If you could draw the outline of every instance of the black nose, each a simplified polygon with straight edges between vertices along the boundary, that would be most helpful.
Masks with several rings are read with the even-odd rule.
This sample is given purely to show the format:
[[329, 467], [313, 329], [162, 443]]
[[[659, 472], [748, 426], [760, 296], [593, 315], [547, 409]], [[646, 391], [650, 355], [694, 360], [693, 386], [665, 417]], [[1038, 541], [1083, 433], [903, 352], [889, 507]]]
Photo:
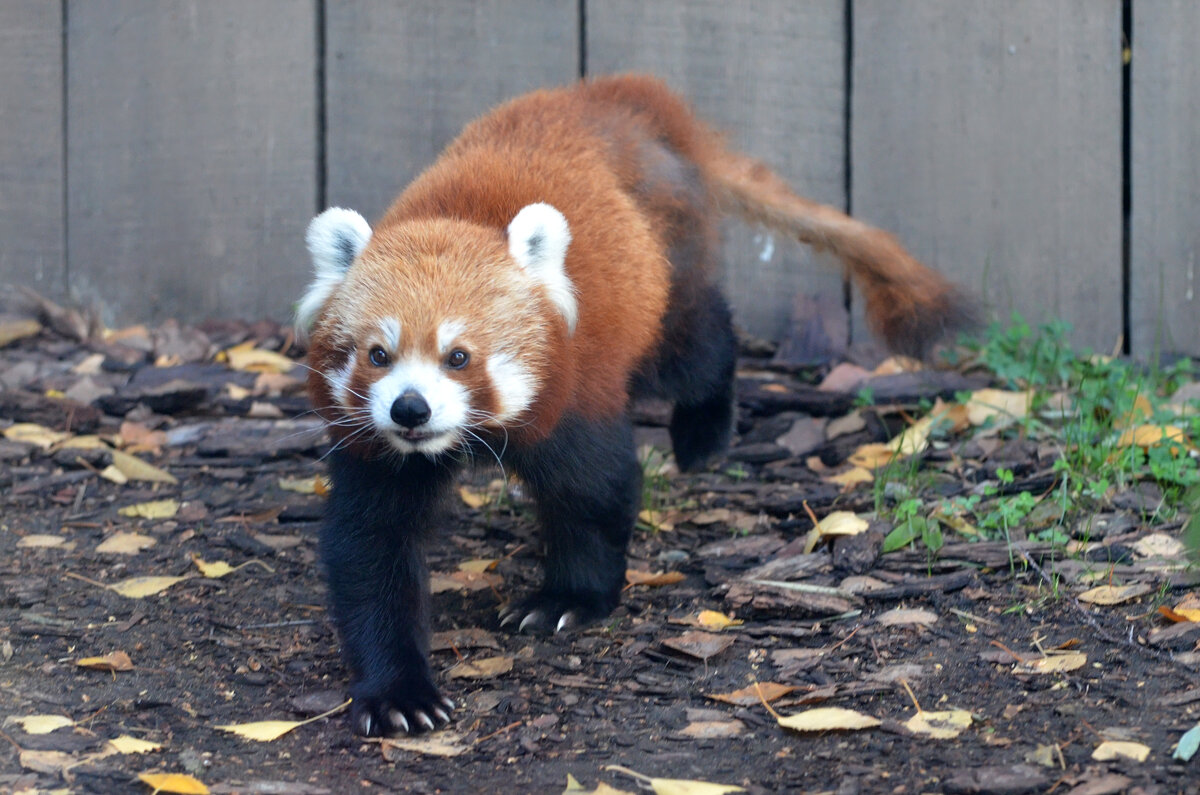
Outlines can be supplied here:
[[431, 416], [431, 411], [428, 404], [420, 394], [414, 391], [407, 391], [393, 402], [390, 412], [391, 419], [402, 427], [413, 429], [427, 422]]

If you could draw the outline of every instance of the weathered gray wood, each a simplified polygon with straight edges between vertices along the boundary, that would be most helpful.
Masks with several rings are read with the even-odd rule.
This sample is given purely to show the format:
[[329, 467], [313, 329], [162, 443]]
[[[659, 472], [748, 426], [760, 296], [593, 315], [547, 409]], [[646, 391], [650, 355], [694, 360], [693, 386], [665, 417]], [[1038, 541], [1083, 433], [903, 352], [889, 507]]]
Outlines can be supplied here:
[[[587, 5], [587, 70], [592, 75], [639, 70], [660, 76], [695, 104], [700, 116], [728, 134], [732, 145], [768, 163], [803, 195], [844, 209], [845, 15], [843, 0], [780, 2], [776, 0], [697, 0], [685, 3], [636, 0], [591, 0]], [[787, 326], [793, 298], [797, 291], [842, 301], [841, 273], [829, 263], [820, 263], [798, 244], [762, 230], [731, 224], [726, 226], [725, 263], [726, 288], [739, 324], [754, 334], [779, 339]]]
[[51, 298], [61, 299], [65, 294], [62, 69], [62, 4], [43, 0], [11, 0], [0, 4], [0, 111], [0, 283], [23, 284]]
[[1135, 354], [1150, 355], [1163, 350], [1200, 355], [1200, 299], [1196, 274], [1200, 263], [1200, 80], [1200, 62], [1196, 50], [1200, 37], [1200, 5], [1191, 0], [1141, 0], [1134, 6], [1132, 43], [1131, 198], [1130, 306], [1131, 348]]
[[497, 103], [538, 87], [566, 84], [578, 78], [579, 19], [577, 3], [548, 0], [359, 0], [326, 4], [327, 203], [355, 208], [370, 220], [378, 217], [402, 188], [434, 158], [468, 121]]
[[1073, 323], [1075, 341], [1110, 351], [1121, 335], [1121, 5], [1119, 0], [1011, 0], [1001, 3], [978, 0], [856, 0], [853, 8], [852, 145], [852, 206], [857, 216], [895, 232], [912, 252], [982, 296], [1003, 321], [1015, 307], [1032, 323], [1055, 316]]
[[170, 0], [70, 0], [68, 7], [68, 229], [71, 290], [81, 299], [99, 299], [108, 322], [216, 316], [287, 316], [309, 273], [302, 238], [306, 224], [316, 207], [316, 5], [288, 0]]

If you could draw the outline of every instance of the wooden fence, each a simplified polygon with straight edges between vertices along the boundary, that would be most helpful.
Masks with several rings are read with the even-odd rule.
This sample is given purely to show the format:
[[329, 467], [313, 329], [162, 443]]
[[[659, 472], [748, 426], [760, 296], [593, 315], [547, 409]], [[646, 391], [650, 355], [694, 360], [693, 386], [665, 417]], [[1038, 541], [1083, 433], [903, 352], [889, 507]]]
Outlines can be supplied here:
[[[1109, 351], [1121, 340], [1138, 355], [1166, 350], [1200, 353], [1194, 277], [1200, 238], [1200, 3], [1188, 0], [360, 0], [1, 0], [0, 19], [0, 282], [26, 284], [51, 297], [95, 303], [109, 325], [176, 317], [288, 315], [308, 276], [302, 234], [309, 217], [326, 205], [352, 206], [371, 218], [471, 118], [498, 101], [535, 87], [618, 71], [648, 71], [666, 78], [743, 149], [771, 163], [802, 192], [891, 230], [916, 254], [982, 297], [1000, 318], [1015, 308], [1033, 322], [1056, 316], [1074, 324], [1076, 341]], [[768, 337], [781, 333], [796, 294], [841, 297], [840, 277], [798, 247], [758, 229], [729, 225], [726, 278], [741, 325]]]

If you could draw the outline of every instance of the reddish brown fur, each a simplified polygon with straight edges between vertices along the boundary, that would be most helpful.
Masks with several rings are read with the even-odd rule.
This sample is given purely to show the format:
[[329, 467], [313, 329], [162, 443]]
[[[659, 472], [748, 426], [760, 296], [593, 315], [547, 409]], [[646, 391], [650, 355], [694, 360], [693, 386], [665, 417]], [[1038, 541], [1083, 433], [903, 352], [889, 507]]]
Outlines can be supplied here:
[[[953, 287], [907, 254], [894, 239], [835, 210], [798, 197], [761, 164], [727, 151], [717, 136], [696, 120], [687, 105], [656, 79], [628, 76], [595, 80], [564, 89], [535, 92], [505, 104], [468, 126], [443, 155], [405, 190], [376, 226], [373, 237], [338, 294], [326, 305], [312, 335], [311, 362], [315, 370], [329, 372], [344, 361], [351, 340], [399, 306], [429, 334], [442, 319], [475, 315], [470, 327], [478, 336], [523, 334], [523, 326], [552, 325], [542, 338], [530, 333], [521, 347], [522, 360], [542, 378], [529, 423], [513, 431], [527, 442], [548, 434], [568, 408], [588, 418], [612, 417], [625, 409], [630, 376], [661, 347], [675, 344], [662, 336], [672, 278], [667, 254], [693, 238], [713, 239], [717, 200], [749, 218], [791, 232], [804, 241], [838, 253], [865, 294], [871, 323], [897, 348], [919, 352], [947, 324], [962, 318]], [[573, 336], [540, 290], [508, 303], [501, 317], [489, 295], [512, 265], [505, 248], [505, 228], [521, 208], [534, 202], [549, 202], [567, 217], [572, 237], [565, 266], [578, 294], [579, 320]], [[308, 381], [314, 405], [337, 412], [327, 383], [317, 374]], [[373, 374], [360, 366], [351, 387], [361, 393]], [[686, 279], [670, 300], [685, 304], [691, 299]], [[493, 339], [472, 340], [486, 349]], [[706, 259], [693, 266], [712, 268]]]

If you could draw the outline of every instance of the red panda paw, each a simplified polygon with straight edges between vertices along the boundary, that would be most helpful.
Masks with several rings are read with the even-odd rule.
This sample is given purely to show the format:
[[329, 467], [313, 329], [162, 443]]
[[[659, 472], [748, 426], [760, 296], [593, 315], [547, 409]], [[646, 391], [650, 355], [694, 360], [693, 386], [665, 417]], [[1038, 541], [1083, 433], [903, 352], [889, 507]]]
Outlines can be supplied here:
[[542, 592], [508, 606], [500, 612], [500, 626], [510, 626], [514, 632], [536, 634], [548, 634], [588, 626], [608, 616], [617, 605], [617, 598], [590, 593], [570, 594], [558, 594]]
[[[351, 723], [355, 733], [366, 737], [402, 734], [417, 734], [438, 729], [449, 723], [451, 713], [455, 707], [454, 703], [440, 694], [432, 682], [423, 682], [416, 684], [397, 681], [383, 693], [354, 692], [351, 707]], [[354, 691], [366, 690], [359, 685]]]

